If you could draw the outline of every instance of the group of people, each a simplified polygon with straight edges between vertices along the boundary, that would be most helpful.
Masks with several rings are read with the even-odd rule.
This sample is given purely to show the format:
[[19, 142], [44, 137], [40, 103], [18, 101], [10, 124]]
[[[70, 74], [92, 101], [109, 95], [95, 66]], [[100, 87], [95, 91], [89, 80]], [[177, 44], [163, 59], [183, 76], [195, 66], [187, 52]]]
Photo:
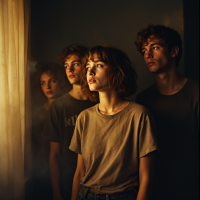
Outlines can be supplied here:
[[[155, 74], [156, 83], [137, 95], [135, 102], [125, 98], [134, 94], [137, 88], [137, 75], [135, 67], [127, 55], [122, 51], [114, 47], [103, 45], [96, 46], [90, 49], [79, 45], [72, 45], [64, 49], [59, 57], [60, 62], [65, 67], [60, 67], [55, 64], [47, 64], [40, 68], [38, 75], [38, 81], [43, 92], [47, 99], [46, 103], [33, 112], [32, 150], [33, 164], [33, 199], [64, 200], [90, 200], [94, 199], [117, 200], [197, 200], [199, 184], [199, 161], [199, 86], [197, 81], [183, 76], [177, 71], [182, 52], [182, 40], [177, 31], [163, 25], [150, 25], [138, 32], [135, 43], [138, 50], [143, 56], [149, 72]], [[65, 86], [65, 73], [72, 88], [68, 93], [62, 95], [62, 90]]]

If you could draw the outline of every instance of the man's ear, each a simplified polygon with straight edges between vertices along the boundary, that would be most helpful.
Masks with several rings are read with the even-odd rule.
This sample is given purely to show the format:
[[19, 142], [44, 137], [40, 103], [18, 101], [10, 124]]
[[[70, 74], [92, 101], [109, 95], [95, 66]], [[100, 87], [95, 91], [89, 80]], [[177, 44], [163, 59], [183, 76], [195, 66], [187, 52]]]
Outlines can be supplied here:
[[178, 55], [179, 51], [179, 47], [176, 46], [171, 49], [171, 53], [172, 57], [176, 57]]

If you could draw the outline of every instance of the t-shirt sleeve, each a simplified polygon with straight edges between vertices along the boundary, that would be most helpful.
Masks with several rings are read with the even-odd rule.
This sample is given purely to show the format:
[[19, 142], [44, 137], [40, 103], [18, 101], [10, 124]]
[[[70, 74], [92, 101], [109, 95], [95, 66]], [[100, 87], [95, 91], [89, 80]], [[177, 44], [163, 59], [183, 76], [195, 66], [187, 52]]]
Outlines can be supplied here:
[[69, 149], [77, 153], [82, 154], [81, 151], [81, 134], [82, 128], [81, 128], [82, 126], [81, 125], [80, 114], [77, 119], [73, 135], [71, 141], [71, 145], [70, 143]]
[[153, 151], [158, 150], [159, 150], [157, 143], [156, 125], [155, 124], [153, 117], [150, 112], [144, 113], [143, 113], [141, 117], [142, 117], [140, 126], [139, 141], [139, 158], [143, 157], [144, 156]]
[[58, 120], [57, 112], [55, 106], [52, 104], [49, 109], [45, 122], [43, 130], [42, 137], [47, 140], [50, 140], [51, 141], [60, 143], [60, 128]]

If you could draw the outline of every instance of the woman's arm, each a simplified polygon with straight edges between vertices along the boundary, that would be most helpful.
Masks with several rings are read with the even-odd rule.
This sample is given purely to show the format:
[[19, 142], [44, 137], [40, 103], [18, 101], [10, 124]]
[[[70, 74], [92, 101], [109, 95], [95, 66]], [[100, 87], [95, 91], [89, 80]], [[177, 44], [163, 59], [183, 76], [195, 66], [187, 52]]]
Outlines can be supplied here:
[[137, 197], [137, 200], [148, 200], [150, 199], [153, 187], [154, 167], [155, 169], [155, 154], [156, 152], [154, 151], [141, 158], [140, 157], [139, 164], [139, 189]]
[[85, 174], [85, 167], [82, 155], [80, 154], [78, 154], [77, 163], [77, 167], [74, 175], [72, 187], [72, 191], [71, 200], [76, 200], [78, 199], [78, 195], [81, 188], [80, 181], [80, 180]]

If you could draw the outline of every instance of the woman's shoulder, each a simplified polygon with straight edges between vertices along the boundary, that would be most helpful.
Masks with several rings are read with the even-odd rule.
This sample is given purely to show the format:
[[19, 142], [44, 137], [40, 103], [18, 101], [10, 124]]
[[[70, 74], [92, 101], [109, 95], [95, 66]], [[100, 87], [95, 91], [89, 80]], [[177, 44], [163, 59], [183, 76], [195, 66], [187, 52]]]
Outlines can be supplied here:
[[96, 108], [97, 104], [84, 110], [80, 113], [78, 117], [81, 118], [85, 117], [89, 117], [95, 113], [96, 112]]
[[144, 114], [147, 115], [151, 115], [151, 113], [149, 109], [142, 105], [138, 103], [134, 102], [130, 102], [130, 106], [128, 110], [127, 108], [128, 111], [134, 114], [140, 115]]

